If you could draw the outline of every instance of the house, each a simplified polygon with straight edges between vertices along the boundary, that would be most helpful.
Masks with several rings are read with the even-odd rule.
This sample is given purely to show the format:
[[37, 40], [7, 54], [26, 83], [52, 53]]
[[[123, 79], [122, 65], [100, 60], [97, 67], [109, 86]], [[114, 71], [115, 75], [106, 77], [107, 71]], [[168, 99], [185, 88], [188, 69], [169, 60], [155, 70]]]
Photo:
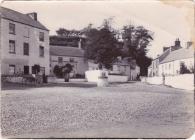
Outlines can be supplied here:
[[34, 65], [39, 65], [40, 67], [41, 73], [45, 73], [47, 76], [49, 73], [49, 30], [42, 24], [38, 21], [37, 13], [30, 13], [26, 14], [20, 13], [16, 11], [2, 7], [0, 8], [1, 16], [1, 23], [0, 27], [1, 33], [1, 74], [3, 75], [26, 74], [31, 74], [35, 73]]
[[[137, 65], [135, 60], [132, 60], [133, 65], [131, 67], [130, 65], [126, 58], [124, 58], [118, 57], [117, 61], [112, 64], [112, 68], [108, 70], [108, 74], [111, 75], [122, 75], [130, 77], [127, 79], [132, 80], [137, 80], [137, 77], [140, 73], [140, 67]], [[98, 69], [98, 64], [96, 64], [91, 60], [88, 61], [89, 70], [98, 70], [99, 68]]]
[[130, 64], [126, 58], [121, 59], [120, 57], [117, 62], [116, 60], [115, 64], [114, 62], [111, 70], [109, 73], [112, 74], [118, 74], [125, 75], [129, 77], [129, 80], [137, 80], [137, 77], [140, 73], [140, 67], [136, 64], [136, 60], [131, 60], [131, 66]]
[[[84, 55], [84, 51], [81, 47], [82, 41], [82, 39], [81, 39], [77, 41], [78, 46], [64, 46], [64, 44], [59, 44], [59, 41], [58, 44], [55, 44], [55, 42], [50, 43], [50, 73], [53, 74], [54, 67], [57, 66], [65, 66], [67, 64], [71, 64], [73, 67], [72, 76], [73, 76], [77, 75], [75, 74], [84, 75], [86, 70], [88, 70], [88, 62], [85, 60]], [[69, 40], [69, 37], [68, 39], [64, 37], [64, 39], [63, 40]], [[60, 37], [57, 39], [61, 38], [62, 41], [62, 38], [63, 37]], [[65, 45], [67, 45], [66, 43]]]
[[176, 75], [181, 74], [181, 66], [183, 65], [190, 71], [188, 72], [193, 72], [194, 68], [194, 48], [191, 46], [189, 46], [185, 48], [181, 48], [177, 50], [171, 51], [169, 55], [162, 61], [160, 62], [159, 67], [159, 75], [163, 75], [162, 74], [169, 76], [167, 75]]
[[151, 64], [148, 68], [148, 76], [150, 77], [159, 76], [159, 65], [162, 60], [164, 60], [165, 56], [166, 58], [168, 54], [169, 56], [170, 51], [169, 47], [163, 47], [163, 53], [162, 54], [157, 56], [156, 58], [152, 60]]
[[185, 48], [183, 48], [181, 47], [179, 39], [176, 39], [175, 44], [174, 46], [166, 47], [163, 48], [163, 53], [153, 60], [151, 65], [149, 66], [148, 71], [148, 75], [149, 77], [167, 75], [175, 75], [180, 74], [180, 69], [181, 65], [185, 65], [187, 68], [188, 69], [192, 71], [194, 68], [194, 49], [192, 46], [192, 42], [187, 42], [187, 44]]

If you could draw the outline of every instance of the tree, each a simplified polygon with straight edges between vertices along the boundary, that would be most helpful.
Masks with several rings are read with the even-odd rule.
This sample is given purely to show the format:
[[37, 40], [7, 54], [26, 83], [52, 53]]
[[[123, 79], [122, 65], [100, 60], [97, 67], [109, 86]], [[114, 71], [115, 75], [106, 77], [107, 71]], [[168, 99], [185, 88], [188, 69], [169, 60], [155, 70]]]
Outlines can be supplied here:
[[119, 54], [118, 42], [114, 35], [116, 35], [110, 29], [110, 25], [108, 29], [108, 24], [106, 21], [106, 25], [101, 27], [100, 29], [92, 28], [85, 33], [86, 37], [86, 41], [85, 56], [88, 59], [92, 59], [92, 60], [99, 65], [99, 69], [101, 69], [103, 67], [107, 68], [107, 69], [111, 68], [113, 63], [116, 59]]
[[57, 65], [55, 65], [53, 71], [54, 74], [58, 77], [62, 77], [63, 76], [61, 68]]
[[150, 31], [146, 29], [142, 26], [140, 26], [136, 27], [132, 25], [127, 25], [129, 26], [124, 26], [122, 35], [124, 42], [123, 57], [130, 57], [131, 59], [135, 59], [138, 65], [139, 67], [140, 65], [140, 75], [144, 76], [147, 75], [147, 69], [148, 67], [151, 63], [151, 58], [148, 58], [146, 55], [147, 51], [147, 47], [151, 44], [150, 43], [153, 39], [153, 33]]
[[79, 36], [81, 33], [81, 31], [72, 29], [73, 30], [69, 30], [64, 28], [59, 28], [56, 32], [58, 36], [70, 37], [73, 36]]
[[180, 66], [180, 74], [191, 73], [190, 71], [185, 64], [186, 63], [181, 63]]

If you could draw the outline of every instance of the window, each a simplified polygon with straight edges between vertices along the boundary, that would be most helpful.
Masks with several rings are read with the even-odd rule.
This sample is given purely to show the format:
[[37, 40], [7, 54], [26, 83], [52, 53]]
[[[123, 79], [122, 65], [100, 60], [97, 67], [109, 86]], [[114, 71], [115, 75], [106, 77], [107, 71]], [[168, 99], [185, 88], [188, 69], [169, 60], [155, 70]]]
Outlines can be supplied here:
[[70, 58], [69, 62], [70, 60], [70, 62], [74, 62], [74, 58]]
[[40, 32], [39, 35], [39, 39], [40, 41], [44, 41], [44, 32]]
[[9, 40], [9, 53], [15, 53], [15, 41], [13, 40]]
[[30, 38], [29, 37], [29, 29], [30, 28], [26, 27], [24, 29], [24, 37]]
[[15, 74], [15, 65], [9, 65], [9, 74]]
[[23, 46], [23, 54], [25, 55], [29, 55], [29, 44], [28, 43], [24, 43]]
[[58, 63], [62, 63], [63, 62], [63, 58], [62, 57], [58, 57]]
[[34, 66], [31, 67], [32, 73], [33, 74], [35, 74], [36, 73], [35, 68]]
[[29, 74], [29, 66], [24, 66], [24, 73], [25, 75]]
[[11, 23], [9, 23], [9, 33], [11, 34], [15, 34], [15, 24]]
[[40, 57], [44, 57], [44, 48], [45, 47], [41, 46], [40, 45], [39, 50]]

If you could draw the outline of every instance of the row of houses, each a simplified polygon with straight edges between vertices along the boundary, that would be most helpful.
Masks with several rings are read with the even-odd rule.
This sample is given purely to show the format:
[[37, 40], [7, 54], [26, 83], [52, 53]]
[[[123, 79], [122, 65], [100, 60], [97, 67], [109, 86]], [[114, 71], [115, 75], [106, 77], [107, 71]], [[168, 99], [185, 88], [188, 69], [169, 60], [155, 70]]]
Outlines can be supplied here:
[[[73, 37], [74, 42], [73, 45], [67, 44], [60, 44], [60, 40], [54, 43], [49, 36], [49, 30], [42, 24], [38, 20], [38, 16], [36, 12], [31, 13], [23, 14], [13, 10], [2, 7], [0, 8], [1, 18], [1, 23], [0, 28], [1, 32], [1, 36], [0, 40], [1, 44], [1, 74], [5, 75], [22, 74], [35, 74], [35, 65], [39, 65], [41, 70], [40, 69], [40, 74], [50, 75], [53, 74], [53, 70], [56, 65], [62, 66], [68, 63], [73, 66], [73, 75], [76, 74], [84, 75], [85, 71], [93, 69], [97, 69], [97, 65], [90, 61], [86, 61], [84, 57], [84, 51], [82, 48], [82, 37]], [[109, 72], [113, 73], [129, 75], [130, 79], [134, 79], [139, 73], [139, 68], [137, 65], [135, 69], [131, 70], [130, 65], [126, 62], [120, 58], [117, 63], [113, 64], [113, 69]], [[61, 40], [65, 39], [67, 40], [67, 38], [61, 38]]]
[[165, 76], [173, 76], [185, 73], [186, 72], [182, 72], [182, 69], [186, 69], [184, 70], [188, 73], [193, 73], [194, 71], [194, 49], [192, 43], [193, 42], [188, 42], [187, 41], [186, 46], [182, 47], [180, 42], [179, 38], [175, 40], [175, 44], [172, 46], [163, 48], [163, 52], [162, 54], [157, 56], [157, 58], [153, 59], [152, 63], [151, 64], [148, 69], [148, 77]]

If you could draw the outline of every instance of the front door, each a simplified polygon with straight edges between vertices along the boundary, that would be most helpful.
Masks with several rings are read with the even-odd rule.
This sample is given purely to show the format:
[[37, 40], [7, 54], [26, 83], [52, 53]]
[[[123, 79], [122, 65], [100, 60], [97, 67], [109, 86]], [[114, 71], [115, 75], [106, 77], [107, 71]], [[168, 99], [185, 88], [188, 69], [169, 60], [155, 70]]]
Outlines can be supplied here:
[[29, 66], [24, 66], [24, 74], [27, 75], [29, 74]]

